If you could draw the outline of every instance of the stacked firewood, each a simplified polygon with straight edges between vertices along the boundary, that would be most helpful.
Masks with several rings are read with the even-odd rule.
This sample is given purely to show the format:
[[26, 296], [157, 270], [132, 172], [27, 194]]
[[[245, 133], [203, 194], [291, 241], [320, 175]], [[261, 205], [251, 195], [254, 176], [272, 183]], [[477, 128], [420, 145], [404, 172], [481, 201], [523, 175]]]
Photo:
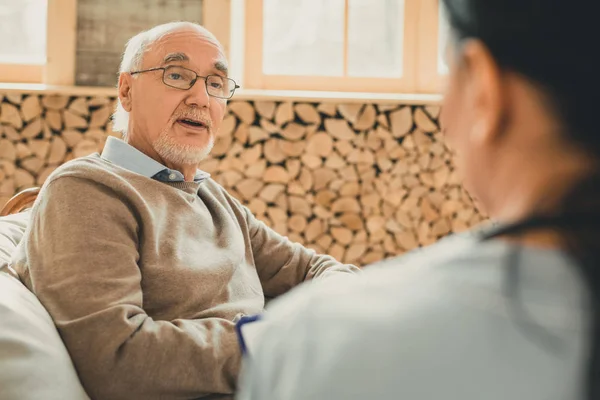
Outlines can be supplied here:
[[[304, 103], [257, 101], [233, 101], [230, 105], [210, 157], [200, 166], [248, 207], [260, 219], [283, 235], [343, 261], [364, 265], [429, 244], [450, 233], [462, 231], [482, 221], [483, 217], [463, 188], [452, 163], [453, 156], [443, 143], [438, 124], [439, 107], [433, 105]], [[110, 118], [116, 99], [109, 97], [71, 96], [27, 94], [4, 94], [0, 108], [0, 205], [18, 191], [28, 187], [41, 185], [50, 173], [64, 162], [101, 150], [108, 135], [114, 135]]]
[[40, 186], [54, 169], [63, 163], [75, 158], [101, 150], [108, 134], [112, 131], [109, 121], [112, 112], [114, 99], [107, 97], [88, 98], [84, 97], [72, 98], [64, 96], [50, 95], [46, 96], [15, 94], [6, 94], [0, 106], [0, 204], [4, 204], [7, 199], [20, 190], [34, 186]]

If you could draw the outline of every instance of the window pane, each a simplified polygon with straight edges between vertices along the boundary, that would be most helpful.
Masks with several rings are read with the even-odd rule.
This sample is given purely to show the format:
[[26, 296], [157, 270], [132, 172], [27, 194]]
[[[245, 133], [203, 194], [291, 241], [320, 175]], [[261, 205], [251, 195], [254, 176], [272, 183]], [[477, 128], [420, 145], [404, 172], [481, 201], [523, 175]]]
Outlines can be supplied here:
[[402, 77], [404, 14], [404, 0], [349, 0], [348, 48], [348, 75], [359, 77]]
[[439, 2], [439, 12], [438, 16], [439, 20], [438, 29], [438, 72], [440, 74], [448, 74], [448, 66], [446, 62], [446, 56], [448, 44], [449, 36], [449, 25], [447, 19], [446, 12], [442, 2]]
[[46, 61], [46, 37], [47, 15], [47, 0], [0, 0], [0, 42], [0, 62], [5, 63], [32, 64], [44, 64]]
[[343, 76], [343, 38], [344, 16], [344, 0], [264, 0], [263, 12], [264, 17], [263, 26], [263, 73], [270, 75], [298, 75]]

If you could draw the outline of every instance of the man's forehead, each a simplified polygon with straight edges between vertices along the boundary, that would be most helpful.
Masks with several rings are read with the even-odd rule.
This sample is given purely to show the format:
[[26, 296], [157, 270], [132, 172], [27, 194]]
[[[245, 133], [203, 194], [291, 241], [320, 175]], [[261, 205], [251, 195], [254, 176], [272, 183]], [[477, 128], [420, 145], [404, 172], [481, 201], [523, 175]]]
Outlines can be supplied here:
[[[190, 62], [190, 56], [184, 52], [174, 52], [170, 53], [167, 53], [162, 60], [162, 64], [167, 64], [176, 62], [180, 62], [184, 63], [186, 62]], [[226, 61], [224, 57], [215, 59], [211, 66], [217, 70], [226, 74], [227, 74], [228, 70], [228, 66]]]
[[195, 62], [209, 58], [221, 71], [222, 67], [227, 68], [227, 61], [220, 43], [215, 39], [193, 30], [184, 30], [169, 33], [157, 41], [150, 50], [157, 59], [155, 61], [164, 63], [173, 62]]

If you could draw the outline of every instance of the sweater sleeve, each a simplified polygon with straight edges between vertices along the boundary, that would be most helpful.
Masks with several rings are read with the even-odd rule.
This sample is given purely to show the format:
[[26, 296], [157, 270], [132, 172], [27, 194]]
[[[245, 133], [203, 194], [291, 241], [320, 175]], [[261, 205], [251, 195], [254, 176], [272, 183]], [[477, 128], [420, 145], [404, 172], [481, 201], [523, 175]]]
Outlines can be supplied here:
[[214, 318], [164, 321], [154, 320], [144, 312], [142, 288], [143, 277], [139, 269], [138, 236], [139, 223], [134, 208], [113, 189], [82, 178], [64, 177], [53, 181], [45, 187], [34, 210], [25, 248], [29, 265], [24, 277], [52, 317], [72, 358], [84, 386], [93, 399], [130, 399], [195, 398], [207, 393], [232, 393], [238, 373], [240, 357], [234, 324], [229, 320]]
[[277, 297], [303, 281], [330, 276], [334, 273], [355, 274], [360, 273], [360, 269], [353, 265], [341, 263], [328, 255], [318, 254], [313, 250], [292, 241], [276, 232], [254, 216], [247, 208], [242, 206], [245, 211], [255, 263], [264, 292], [267, 297]]

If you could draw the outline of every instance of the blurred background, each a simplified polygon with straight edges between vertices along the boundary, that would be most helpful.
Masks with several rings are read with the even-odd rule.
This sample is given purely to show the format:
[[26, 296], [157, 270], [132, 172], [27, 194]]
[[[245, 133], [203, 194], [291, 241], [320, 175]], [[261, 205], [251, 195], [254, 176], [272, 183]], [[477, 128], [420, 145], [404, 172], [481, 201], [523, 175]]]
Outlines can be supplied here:
[[136, 33], [167, 21], [186, 20], [203, 24], [222, 42], [230, 62], [230, 75], [241, 87], [230, 103], [215, 149], [201, 167], [275, 230], [318, 251], [326, 252], [344, 261], [363, 265], [427, 245], [450, 233], [462, 231], [486, 219], [463, 188], [454, 167], [452, 152], [445, 146], [439, 127], [439, 102], [447, 69], [443, 56], [448, 35], [437, 0], [0, 0], [0, 174], [0, 205], [23, 189], [42, 185], [49, 174], [64, 162], [102, 150], [108, 135], [120, 136], [112, 130], [111, 116], [115, 106], [118, 65], [127, 40]]
[[[120, 58], [126, 41], [135, 34], [158, 24], [178, 20], [186, 20], [202, 24], [214, 31], [236, 61], [237, 80], [249, 79], [247, 89], [290, 89], [299, 78], [313, 77], [316, 83], [300, 87], [305, 90], [346, 90], [353, 87], [369, 92], [437, 93], [439, 89], [435, 78], [444, 74], [443, 52], [446, 32], [437, 2], [429, 0], [130, 0], [0, 0], [0, 31], [4, 40], [0, 44], [0, 63], [4, 66], [37, 67], [38, 74], [24, 75], [3, 73], [0, 78], [4, 82], [21, 82], [99, 86], [114, 86]], [[48, 60], [59, 55], [62, 68], [75, 68], [75, 75], [61, 83], [44, 75]], [[334, 79], [335, 85], [324, 83], [320, 78], [342, 78], [346, 80]], [[277, 78], [294, 77], [287, 85]], [[370, 85], [364, 78], [373, 80]]]

